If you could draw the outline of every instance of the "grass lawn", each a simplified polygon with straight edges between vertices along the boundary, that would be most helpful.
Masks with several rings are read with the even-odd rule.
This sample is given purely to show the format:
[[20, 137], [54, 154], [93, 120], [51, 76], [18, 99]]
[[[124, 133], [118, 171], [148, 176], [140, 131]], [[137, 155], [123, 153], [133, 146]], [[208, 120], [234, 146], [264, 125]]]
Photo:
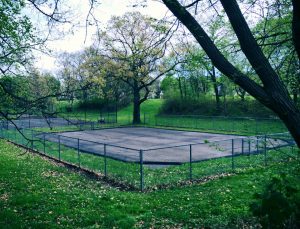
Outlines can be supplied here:
[[253, 217], [249, 210], [249, 204], [253, 202], [255, 193], [260, 193], [265, 183], [278, 173], [299, 174], [299, 165], [298, 161], [275, 164], [266, 168], [259, 167], [246, 170], [226, 177], [188, 186], [144, 193], [119, 190], [99, 180], [91, 179], [82, 173], [71, 170], [39, 156], [25, 151], [0, 139], [0, 228], [63, 228], [67, 227], [74, 228], [86, 227], [91, 228], [130, 228], [134, 227], [141, 228], [157, 227], [172, 228], [204, 227], [217, 228], [240, 228], [244, 226], [257, 226], [257, 219]]

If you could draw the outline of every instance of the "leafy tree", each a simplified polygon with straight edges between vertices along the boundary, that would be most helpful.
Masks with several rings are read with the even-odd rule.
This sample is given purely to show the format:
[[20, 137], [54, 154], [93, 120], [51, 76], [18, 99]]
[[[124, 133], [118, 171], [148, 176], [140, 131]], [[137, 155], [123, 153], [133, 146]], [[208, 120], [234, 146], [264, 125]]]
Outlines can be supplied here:
[[[187, 28], [197, 40], [214, 64], [221, 72], [262, 103], [276, 113], [285, 124], [294, 138], [300, 148], [300, 113], [295, 104], [290, 97], [286, 87], [265, 56], [254, 37], [245, 19], [237, 2], [235, 1], [219, 0], [238, 39], [241, 49], [247, 58], [249, 62], [255, 71], [261, 82], [259, 83], [254, 81], [232, 64], [222, 54], [192, 14], [181, 4], [176, 0], [163, 0], [163, 2], [169, 9]], [[293, 34], [295, 49], [300, 57], [300, 35], [299, 28], [300, 20], [295, 20], [295, 18], [300, 18], [300, 4], [298, 0], [293, 0], [294, 11], [293, 28]], [[197, 5], [200, 1], [194, 1], [189, 6]]]
[[[12, 95], [6, 92], [0, 88], [0, 110], [6, 115], [10, 114], [21, 115], [25, 113], [30, 113], [34, 112], [43, 111], [45, 115], [53, 111], [52, 106], [53, 106], [54, 98], [47, 96], [50, 94], [58, 94], [60, 91], [60, 83], [58, 80], [48, 73], [46, 74], [42, 74], [35, 70], [29, 75], [25, 76], [19, 75], [9, 76], [7, 75], [1, 78], [0, 81], [1, 85], [14, 94]], [[34, 106], [27, 101], [35, 101]], [[40, 100], [40, 98], [44, 98]]]
[[103, 85], [104, 84], [99, 72], [92, 71], [93, 68], [90, 67], [89, 62], [93, 55], [91, 50], [87, 49], [81, 52], [69, 53], [65, 52], [60, 54], [60, 63], [61, 67], [60, 69], [59, 76], [62, 81], [65, 93], [66, 98], [72, 107], [72, 105], [75, 98], [80, 99], [86, 102], [91, 95], [95, 97], [100, 94], [100, 90]]
[[[37, 71], [32, 71], [28, 74], [31, 68], [33, 57], [31, 52], [33, 48], [39, 49], [46, 40], [42, 40], [42, 36], [37, 36], [36, 30], [27, 16], [23, 14], [23, 10], [26, 8], [28, 3], [41, 13], [44, 13], [43, 9], [38, 7], [46, 1], [17, 0], [15, 1], [0, 0], [0, 90], [1, 98], [0, 115], [6, 119], [11, 120], [10, 115], [19, 116], [32, 110], [37, 109], [43, 113], [47, 113], [49, 98], [55, 97], [58, 92], [58, 81], [49, 75], [44, 78]], [[49, 22], [58, 18], [54, 15], [57, 10], [54, 4], [48, 11], [54, 6], [53, 12], [46, 15], [52, 18]], [[53, 94], [45, 94], [48, 93], [55, 93]], [[31, 93], [35, 91], [37, 93]]]
[[150, 92], [150, 86], [163, 75], [173, 69], [177, 63], [167, 68], [163, 66], [163, 59], [167, 49], [167, 45], [173, 32], [171, 25], [170, 29], [164, 21], [158, 21], [152, 18], [144, 16], [137, 12], [123, 14], [123, 17], [114, 17], [109, 21], [108, 26], [105, 31], [99, 31], [98, 36], [98, 40], [94, 47], [98, 49], [99, 55], [106, 59], [112, 67], [119, 70], [109, 75], [126, 83], [131, 89], [133, 97], [133, 123], [137, 124], [141, 122], [140, 117], [140, 105], [145, 101], [146, 101]]
[[0, 76], [2, 76], [8, 72], [11, 69], [24, 65], [24, 63], [28, 63], [28, 55], [31, 47], [37, 40], [33, 34], [33, 29], [29, 19], [25, 16], [20, 14], [25, 5], [23, 1], [13, 1], [1, 0], [0, 3], [0, 45]]

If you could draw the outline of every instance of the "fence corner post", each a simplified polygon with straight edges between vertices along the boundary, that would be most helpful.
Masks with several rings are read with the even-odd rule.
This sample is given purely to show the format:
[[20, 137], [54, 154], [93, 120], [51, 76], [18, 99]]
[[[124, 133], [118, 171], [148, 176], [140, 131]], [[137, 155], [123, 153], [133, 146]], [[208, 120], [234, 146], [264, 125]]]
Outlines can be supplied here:
[[144, 178], [143, 163], [143, 150], [141, 150], [139, 151], [140, 161], [140, 191], [143, 191], [144, 189]]

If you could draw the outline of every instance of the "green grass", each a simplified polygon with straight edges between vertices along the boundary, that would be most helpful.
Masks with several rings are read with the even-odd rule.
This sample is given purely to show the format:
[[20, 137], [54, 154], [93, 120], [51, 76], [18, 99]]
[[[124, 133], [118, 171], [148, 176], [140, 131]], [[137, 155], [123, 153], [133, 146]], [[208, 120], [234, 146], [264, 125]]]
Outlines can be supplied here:
[[[232, 161], [231, 157], [216, 158], [200, 162], [194, 162], [192, 165], [192, 177], [194, 180], [201, 179], [222, 174], [251, 169], [254, 167], [263, 167], [267, 164], [272, 164], [282, 160], [289, 160], [298, 157], [296, 150], [292, 151], [290, 147], [287, 147], [279, 150], [270, 150], [265, 154], [258, 154], [235, 156]], [[59, 148], [58, 142], [45, 141], [45, 146], [42, 135], [40, 138], [36, 138], [32, 146], [36, 150], [46, 154], [54, 158], [59, 159], [59, 151], [60, 149], [60, 160], [79, 166], [103, 175], [105, 166], [104, 159], [103, 157], [81, 152], [78, 153], [77, 149], [68, 147], [61, 144]], [[183, 163], [185, 164], [164, 167], [159, 169], [143, 165], [144, 175], [144, 184], [146, 189], [154, 189], [163, 186], [175, 186], [179, 183], [189, 181], [190, 177], [190, 163]], [[107, 173], [108, 177], [118, 182], [123, 183], [138, 190], [140, 187], [140, 167], [139, 163], [125, 162], [107, 158], [106, 162], [107, 168]], [[26, 142], [22, 136], [16, 131], [11, 130], [4, 132], [4, 137], [25, 146]], [[184, 146], [180, 148], [182, 152], [189, 152], [189, 146]], [[29, 130], [22, 132], [29, 138], [31, 138], [31, 131]], [[107, 146], [107, 152], [110, 152], [112, 146]], [[160, 150], [160, 154], [164, 154], [164, 150]], [[139, 152], [135, 151], [138, 159]], [[31, 147], [31, 143], [26, 145]], [[151, 153], [151, 151], [145, 153]]]
[[295, 161], [281, 163], [265, 168], [256, 168], [223, 178], [183, 187], [145, 193], [122, 191], [108, 185], [99, 180], [95, 180], [87, 177], [82, 173], [71, 170], [33, 154], [24, 152], [24, 150], [0, 140], [0, 228], [7, 228], [114, 228], [151, 228], [187, 228], [191, 227], [226, 228], [258, 227], [257, 219], [253, 217], [248, 207], [254, 200], [254, 194], [262, 192], [265, 183], [278, 172], [299, 175], [299, 163]]

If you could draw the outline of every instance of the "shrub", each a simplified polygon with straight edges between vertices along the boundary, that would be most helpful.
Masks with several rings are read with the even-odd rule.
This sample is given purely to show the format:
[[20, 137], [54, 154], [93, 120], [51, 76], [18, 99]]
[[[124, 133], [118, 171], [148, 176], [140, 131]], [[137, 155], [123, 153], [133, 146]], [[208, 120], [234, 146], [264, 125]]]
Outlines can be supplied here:
[[202, 115], [213, 116], [217, 115], [226, 116], [245, 116], [252, 117], [250, 116], [259, 117], [271, 117], [275, 116], [273, 112], [259, 103], [259, 102], [250, 98], [243, 101], [229, 96], [226, 100], [226, 108], [225, 110], [224, 102], [221, 97], [220, 105], [220, 109], [218, 112], [214, 98], [210, 97], [190, 98], [170, 97], [163, 102], [160, 113], [162, 114], [185, 115]]
[[[115, 101], [101, 98], [95, 98], [85, 101], [79, 101], [78, 105], [78, 109], [83, 109], [96, 110], [100, 110], [106, 112], [110, 112], [115, 111], [116, 106], [116, 102]], [[123, 100], [120, 102], [118, 102], [118, 108], [121, 108], [128, 105], [129, 103], [129, 101], [123, 101]]]
[[263, 228], [300, 228], [300, 203], [299, 188], [297, 182], [294, 178], [292, 179], [282, 175], [281, 176], [272, 178], [271, 182], [266, 186], [264, 192], [261, 194], [256, 194], [255, 197], [256, 201], [251, 205], [251, 209], [254, 215], [254, 216], [258, 217]]

